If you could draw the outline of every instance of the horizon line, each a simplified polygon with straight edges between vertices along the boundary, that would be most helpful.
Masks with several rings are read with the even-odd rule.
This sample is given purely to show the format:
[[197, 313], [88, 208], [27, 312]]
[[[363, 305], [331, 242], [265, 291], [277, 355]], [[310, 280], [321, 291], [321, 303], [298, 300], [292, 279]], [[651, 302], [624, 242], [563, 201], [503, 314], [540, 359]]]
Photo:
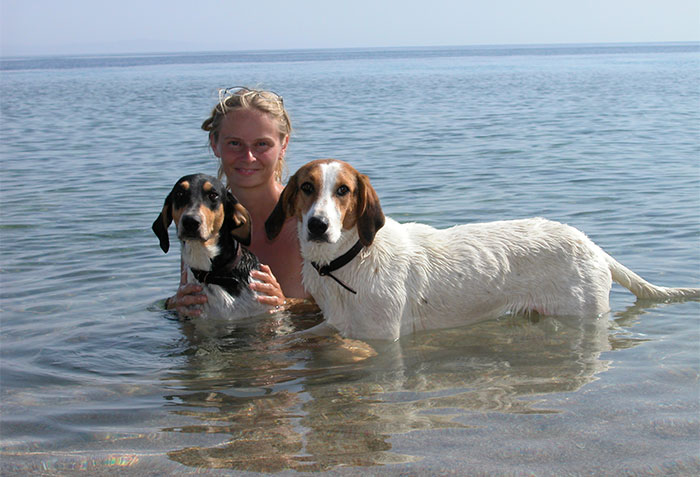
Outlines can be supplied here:
[[43, 58], [89, 57], [124, 57], [147, 56], [173, 56], [191, 54], [214, 54], [284, 52], [314, 51], [393, 50], [428, 49], [471, 48], [528, 48], [547, 47], [554, 48], [558, 47], [607, 46], [660, 45], [700, 45], [700, 40], [682, 40], [680, 41], [636, 41], [602, 42], [544, 43], [494, 43], [455, 45], [437, 45], [421, 46], [417, 45], [403, 46], [375, 46], [284, 48], [235, 49], [193, 50], [132, 51], [126, 50], [122, 52], [62, 53], [41, 53], [6, 55], [2, 54], [2, 48], [0, 45], [0, 60]]

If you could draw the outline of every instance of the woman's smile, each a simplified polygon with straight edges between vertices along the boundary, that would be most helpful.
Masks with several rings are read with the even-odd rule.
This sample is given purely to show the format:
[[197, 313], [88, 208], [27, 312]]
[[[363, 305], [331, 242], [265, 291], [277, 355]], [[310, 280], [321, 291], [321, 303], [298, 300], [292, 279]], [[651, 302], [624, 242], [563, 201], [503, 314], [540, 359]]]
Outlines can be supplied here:
[[246, 176], [250, 176], [254, 174], [260, 170], [260, 169], [249, 168], [235, 167], [234, 169], [236, 173]]

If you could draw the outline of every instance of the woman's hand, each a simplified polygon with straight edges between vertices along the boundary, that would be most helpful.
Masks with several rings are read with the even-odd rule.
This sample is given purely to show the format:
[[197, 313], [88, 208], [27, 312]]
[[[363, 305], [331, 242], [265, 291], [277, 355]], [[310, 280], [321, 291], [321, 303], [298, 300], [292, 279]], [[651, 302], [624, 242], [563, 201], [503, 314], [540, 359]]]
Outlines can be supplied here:
[[269, 266], [260, 264], [260, 270], [253, 270], [250, 277], [258, 281], [253, 281], [249, 284], [250, 288], [258, 294], [257, 300], [263, 304], [278, 307], [283, 306], [286, 300], [281, 288]]
[[186, 277], [186, 270], [182, 269], [181, 284], [177, 290], [176, 295], [167, 299], [165, 305], [166, 309], [171, 310], [176, 310], [180, 315], [190, 317], [196, 317], [201, 315], [202, 311], [201, 307], [208, 301], [201, 285], [190, 283], [185, 283]]

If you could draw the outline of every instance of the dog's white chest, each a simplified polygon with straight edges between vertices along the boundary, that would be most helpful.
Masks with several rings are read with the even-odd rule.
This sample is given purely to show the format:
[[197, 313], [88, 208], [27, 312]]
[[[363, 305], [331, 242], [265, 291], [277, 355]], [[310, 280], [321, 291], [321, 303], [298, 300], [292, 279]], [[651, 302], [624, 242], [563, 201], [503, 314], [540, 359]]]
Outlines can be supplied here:
[[219, 254], [219, 249], [217, 245], [210, 245], [206, 246], [198, 243], [187, 242], [183, 242], [182, 247], [183, 261], [190, 267], [195, 269], [207, 271], [211, 269], [212, 259]]

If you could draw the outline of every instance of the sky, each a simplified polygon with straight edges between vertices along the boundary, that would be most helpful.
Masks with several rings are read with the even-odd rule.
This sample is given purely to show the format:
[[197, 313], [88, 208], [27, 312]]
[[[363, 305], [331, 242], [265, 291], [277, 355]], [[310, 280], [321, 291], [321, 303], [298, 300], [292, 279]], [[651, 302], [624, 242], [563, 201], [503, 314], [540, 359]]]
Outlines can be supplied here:
[[248, 0], [0, 0], [0, 56], [140, 53], [380, 47], [655, 42], [700, 41], [700, 0]]

